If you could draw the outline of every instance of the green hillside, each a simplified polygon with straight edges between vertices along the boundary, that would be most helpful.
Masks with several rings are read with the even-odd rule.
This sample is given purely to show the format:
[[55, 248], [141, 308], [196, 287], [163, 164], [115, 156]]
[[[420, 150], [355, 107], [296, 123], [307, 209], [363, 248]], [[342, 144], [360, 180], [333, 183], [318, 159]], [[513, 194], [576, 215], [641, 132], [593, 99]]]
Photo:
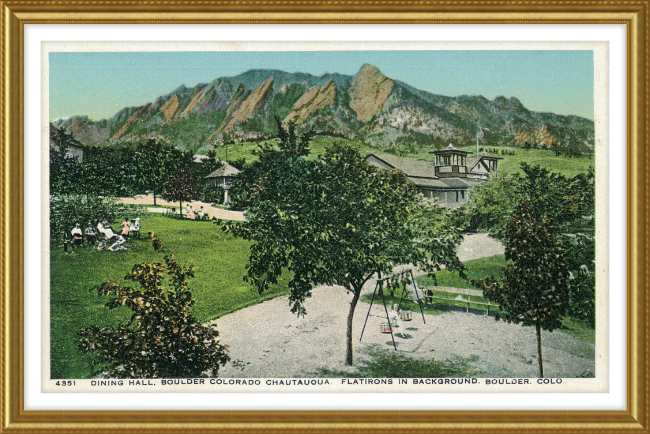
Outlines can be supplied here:
[[[495, 147], [499, 152], [499, 157], [503, 158], [499, 163], [499, 174], [510, 174], [520, 172], [520, 163], [525, 162], [532, 165], [539, 165], [549, 170], [571, 177], [583, 172], [595, 164], [595, 158], [593, 154], [584, 154], [580, 157], [570, 157], [563, 155], [558, 156], [551, 150], [514, 148], [510, 147]], [[377, 149], [365, 144], [360, 141], [328, 136], [315, 136], [310, 145], [310, 151], [313, 156], [322, 154], [327, 147], [336, 142], [340, 142], [357, 149], [363, 154], [380, 153], [386, 153], [386, 149]], [[244, 142], [226, 146], [229, 161], [243, 159], [250, 162], [254, 159], [253, 151], [258, 147], [260, 142]], [[407, 146], [400, 149], [399, 156], [419, 159], [427, 161], [434, 161], [433, 155], [429, 153], [433, 148], [419, 148], [415, 146]], [[226, 156], [226, 147], [217, 145], [216, 150], [217, 158], [224, 160]], [[476, 153], [476, 146], [469, 146], [461, 149], [470, 153], [469, 158]], [[501, 150], [515, 153], [513, 155], [500, 155]]]

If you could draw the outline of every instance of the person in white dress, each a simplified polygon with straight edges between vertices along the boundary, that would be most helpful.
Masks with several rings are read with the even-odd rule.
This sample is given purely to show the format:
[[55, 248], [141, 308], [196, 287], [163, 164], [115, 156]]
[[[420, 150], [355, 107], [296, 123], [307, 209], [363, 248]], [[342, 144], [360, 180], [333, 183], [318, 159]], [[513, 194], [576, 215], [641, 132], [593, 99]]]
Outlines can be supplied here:
[[140, 222], [140, 217], [137, 217], [133, 223], [132, 228], [131, 226], [131, 231], [134, 237], [140, 238], [140, 231], [141, 227]]

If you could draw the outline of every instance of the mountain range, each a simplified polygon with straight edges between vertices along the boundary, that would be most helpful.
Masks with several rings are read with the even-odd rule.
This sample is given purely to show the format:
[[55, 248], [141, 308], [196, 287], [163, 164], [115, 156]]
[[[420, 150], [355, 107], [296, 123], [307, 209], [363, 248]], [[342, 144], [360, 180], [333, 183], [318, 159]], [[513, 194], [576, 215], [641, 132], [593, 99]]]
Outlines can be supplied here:
[[277, 130], [275, 116], [285, 123], [294, 122], [299, 130], [312, 129], [318, 134], [338, 136], [361, 141], [374, 148], [387, 149], [396, 144], [410, 144], [416, 147], [440, 147], [452, 143], [458, 147], [474, 143], [480, 126], [484, 131], [484, 143], [515, 146], [572, 147], [582, 152], [594, 149], [594, 121], [580, 117], [529, 111], [517, 98], [500, 96], [490, 100], [480, 95], [444, 96], [422, 91], [397, 80], [384, 76], [377, 67], [366, 63], [355, 76], [328, 73], [318, 76], [305, 73], [292, 73], [276, 70], [251, 70], [233, 77], [224, 77], [189, 88], [183, 85], [145, 105], [122, 108], [112, 118], [96, 121], [82, 115], [56, 120], [52, 125], [63, 128], [86, 146], [108, 145], [150, 138], [157, 138], [175, 143], [185, 150], [202, 151], [225, 142], [263, 139], [274, 136]]

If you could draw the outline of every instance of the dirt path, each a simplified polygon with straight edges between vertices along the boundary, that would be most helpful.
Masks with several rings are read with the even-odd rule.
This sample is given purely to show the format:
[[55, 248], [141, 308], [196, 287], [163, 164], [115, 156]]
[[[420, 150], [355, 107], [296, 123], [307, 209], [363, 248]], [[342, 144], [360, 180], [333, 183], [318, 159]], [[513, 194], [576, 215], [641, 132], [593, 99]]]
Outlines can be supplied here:
[[[247, 364], [243, 370], [229, 363], [219, 374], [223, 377], [293, 377], [318, 376], [319, 369], [325, 368], [336, 371], [354, 370], [344, 365], [345, 347], [345, 323], [351, 297], [343, 288], [323, 286], [313, 289], [313, 296], [306, 301], [307, 316], [301, 319], [290, 313], [288, 297], [280, 297], [227, 315], [216, 321], [221, 335], [221, 341], [231, 347], [230, 356]], [[418, 359], [455, 360], [462, 358], [470, 361], [471, 367], [490, 376], [507, 377], [537, 376], [536, 341], [534, 329], [497, 321], [493, 318], [471, 313], [451, 312], [438, 316], [426, 315], [424, 324], [420, 314], [414, 312], [412, 322], [402, 322], [395, 337], [399, 353]], [[573, 377], [595, 371], [593, 356], [594, 346], [559, 332], [549, 333], [543, 332], [546, 376]], [[360, 302], [355, 313], [354, 330], [355, 365], [359, 366], [368, 356], [367, 351], [370, 347], [394, 353], [391, 336], [380, 332], [380, 323], [386, 320], [382, 305], [374, 305], [361, 343], [359, 339], [369, 305]], [[466, 260], [503, 253], [503, 246], [484, 235], [469, 235], [459, 249], [459, 257]], [[364, 293], [372, 292], [374, 285], [374, 280], [364, 287]]]
[[[204, 208], [204, 212], [210, 216], [219, 219], [245, 221], [244, 212], [227, 210], [211, 206], [211, 204], [198, 201], [192, 201], [188, 203], [197, 211], [202, 205]], [[119, 199], [118, 203], [141, 205], [149, 205], [153, 206], [153, 195], [137, 195], [133, 197], [121, 198]], [[157, 196], [156, 200], [156, 204], [160, 206], [168, 206], [175, 207], [178, 213], [179, 202], [168, 202]], [[187, 203], [183, 203], [183, 207], [186, 207]]]
[[476, 234], [465, 234], [463, 241], [458, 247], [457, 252], [459, 259], [463, 262], [475, 259], [503, 254], [505, 251], [504, 245], [499, 241], [490, 237], [489, 235], [481, 233]]

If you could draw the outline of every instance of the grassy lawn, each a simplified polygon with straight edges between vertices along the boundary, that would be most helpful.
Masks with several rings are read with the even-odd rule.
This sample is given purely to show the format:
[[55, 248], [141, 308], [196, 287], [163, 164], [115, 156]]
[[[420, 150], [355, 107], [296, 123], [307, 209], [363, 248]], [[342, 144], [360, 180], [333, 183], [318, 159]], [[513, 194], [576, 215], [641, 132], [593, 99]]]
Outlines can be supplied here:
[[128, 251], [115, 252], [95, 250], [91, 248], [77, 248], [74, 255], [66, 255], [60, 247], [53, 245], [51, 253], [51, 284], [50, 295], [51, 317], [51, 378], [84, 378], [90, 374], [89, 358], [79, 353], [77, 349], [77, 341], [80, 330], [91, 325], [112, 326], [128, 319], [130, 312], [126, 309], [109, 310], [103, 306], [108, 299], [89, 292], [92, 287], [109, 280], [127, 285], [123, 278], [130, 271], [134, 264], [146, 262], [163, 262], [164, 253], [153, 251], [151, 240], [145, 235], [148, 230], [154, 230], [163, 242], [168, 252], [174, 254], [184, 266], [195, 264], [195, 278], [189, 280], [195, 302], [193, 313], [200, 321], [204, 322], [261, 301], [287, 293], [287, 279], [283, 279], [277, 287], [262, 295], [253, 287], [242, 281], [249, 253], [249, 242], [226, 235], [214, 223], [174, 219], [156, 215], [147, 214], [142, 217], [142, 239], [127, 241]]
[[589, 325], [584, 322], [571, 317], [565, 317], [562, 321], [562, 326], [560, 329], [561, 332], [568, 334], [576, 338], [581, 341], [593, 344], [595, 345], [595, 329], [590, 327]]
[[[497, 280], [501, 279], [503, 271], [506, 265], [506, 261], [504, 255], [495, 255], [495, 256], [477, 259], [464, 262], [466, 269], [467, 280], [460, 277], [458, 273], [442, 270], [436, 273], [437, 286], [444, 286], [448, 287], [474, 289], [481, 289], [471, 284], [472, 280], [482, 280], [492, 273]], [[425, 287], [436, 286], [436, 284], [433, 279], [426, 276], [421, 276], [416, 278], [419, 285]]]
[[[551, 171], [560, 173], [568, 177], [572, 177], [586, 171], [588, 167], [595, 165], [595, 157], [593, 153], [575, 158], [570, 158], [566, 156], [556, 156], [554, 151], [550, 150], [536, 149], [528, 149], [507, 147], [487, 146], [490, 149], [496, 149], [500, 152], [502, 150], [515, 151], [515, 156], [497, 155], [504, 159], [499, 161], [498, 170], [499, 174], [512, 174], [520, 172], [520, 164], [524, 162], [530, 165], [538, 165]], [[468, 146], [460, 149], [471, 153], [467, 157], [472, 157], [476, 152], [476, 146]]]
[[[288, 293], [286, 277], [270, 291], [260, 296], [255, 288], [242, 281], [249, 253], [249, 242], [226, 235], [214, 223], [174, 219], [158, 215], [146, 214], [142, 218], [142, 239], [127, 241], [128, 251], [119, 252], [97, 251], [91, 248], [77, 248], [74, 255], [66, 255], [60, 247], [52, 245], [50, 302], [51, 328], [51, 378], [87, 378], [92, 371], [90, 357], [82, 355], [76, 348], [80, 330], [91, 325], [112, 326], [129, 319], [130, 311], [120, 308], [111, 311], [104, 307], [107, 299], [88, 291], [94, 286], [110, 279], [126, 285], [123, 278], [135, 264], [145, 262], [163, 262], [164, 253], [154, 251], [150, 239], [145, 235], [148, 230], [154, 230], [164, 243], [167, 252], [175, 254], [184, 266], [195, 264], [195, 277], [189, 281], [195, 302], [193, 313], [202, 323], [250, 305]], [[371, 364], [361, 369], [358, 376], [412, 376], [416, 377], [461, 376], [464, 364], [451, 366], [433, 361], [414, 361], [391, 355], [377, 354]], [[481, 279], [491, 270], [498, 279], [505, 264], [504, 256], [500, 255], [466, 262], [469, 279]], [[583, 323], [567, 318], [561, 331], [586, 342], [594, 343], [596, 333]], [[438, 285], [465, 288], [472, 288], [471, 284], [444, 270], [438, 273]], [[425, 313], [434, 315], [467, 307], [463, 302], [442, 302], [426, 306]], [[413, 301], [408, 301], [401, 306], [419, 315], [419, 308]], [[423, 277], [417, 279], [422, 286], [434, 286], [430, 279]], [[472, 311], [480, 313], [486, 307], [472, 304]], [[362, 300], [370, 303], [370, 295], [365, 295]], [[387, 299], [387, 303], [395, 303], [397, 299]], [[497, 307], [491, 307], [491, 311], [497, 312]], [[477, 302], [484, 299], [475, 296]]]

